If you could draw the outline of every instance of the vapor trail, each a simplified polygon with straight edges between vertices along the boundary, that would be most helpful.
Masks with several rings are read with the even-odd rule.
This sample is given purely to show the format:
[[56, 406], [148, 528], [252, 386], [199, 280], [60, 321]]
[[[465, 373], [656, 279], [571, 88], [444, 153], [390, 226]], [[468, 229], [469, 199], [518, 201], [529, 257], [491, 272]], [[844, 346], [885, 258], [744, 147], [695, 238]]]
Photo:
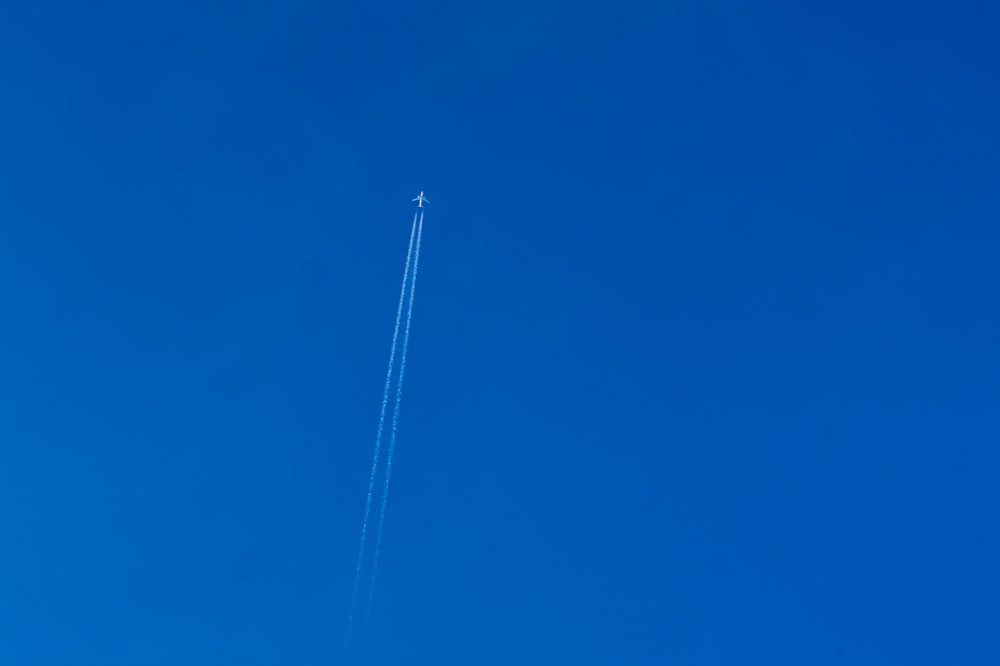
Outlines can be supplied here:
[[[366, 500], [358, 555], [347, 628], [345, 648], [345, 659], [350, 647], [357, 599], [372, 503], [386, 415], [399, 332], [414, 246], [414, 238], [418, 225], [418, 217], [415, 213], [411, 231], [399, 301], [397, 310], [381, 407]], [[420, 218], [422, 226], [422, 214]]]
[[366, 611], [365, 629], [369, 623], [371, 611], [386, 508], [387, 498], [389, 490], [394, 449], [395, 445], [402, 392], [413, 307], [421, 243], [423, 219], [423, 212], [421, 212], [417, 230], [416, 245], [414, 250], [413, 267], [400, 361], [400, 365], [396, 389], [389, 446], [386, 458], [386, 468], [376, 536]]

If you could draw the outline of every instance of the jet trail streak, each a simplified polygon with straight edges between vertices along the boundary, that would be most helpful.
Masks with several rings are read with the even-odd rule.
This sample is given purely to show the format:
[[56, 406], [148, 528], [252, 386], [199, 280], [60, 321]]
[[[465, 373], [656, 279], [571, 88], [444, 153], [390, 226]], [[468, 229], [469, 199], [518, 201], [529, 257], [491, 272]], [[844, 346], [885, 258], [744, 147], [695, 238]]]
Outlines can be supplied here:
[[377, 525], [376, 535], [366, 612], [365, 629], [369, 623], [375, 586], [375, 581], [380, 551], [387, 500], [389, 489], [402, 393], [413, 308], [422, 234], [423, 216], [421, 211], [417, 230], [416, 245], [414, 250], [413, 267], [400, 361], [400, 365], [395, 397], [390, 438], [386, 459], [386, 468], [379, 517]]
[[[414, 247], [414, 239], [418, 226], [418, 213], [415, 213], [411, 231], [399, 301], [397, 310], [381, 407], [365, 506], [360, 542], [346, 635], [345, 656], [349, 651], [352, 637], [358, 590], [360, 582], [368, 528], [383, 434], [399, 333]], [[378, 529], [381, 533], [381, 520]], [[422, 226], [422, 214], [419, 220]], [[405, 341], [403, 351], [405, 359]], [[416, 267], [414, 263], [414, 276]], [[409, 328], [407, 322], [407, 334]]]

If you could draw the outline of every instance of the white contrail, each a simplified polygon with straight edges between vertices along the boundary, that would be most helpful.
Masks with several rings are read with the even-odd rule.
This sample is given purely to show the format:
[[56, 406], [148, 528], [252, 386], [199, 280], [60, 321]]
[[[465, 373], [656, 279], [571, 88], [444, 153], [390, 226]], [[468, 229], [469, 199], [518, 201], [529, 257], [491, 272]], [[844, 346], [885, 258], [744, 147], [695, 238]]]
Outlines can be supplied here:
[[380, 511], [377, 526], [368, 598], [366, 609], [366, 630], [369, 623], [373, 597], [385, 515], [387, 499], [389, 489], [394, 449], [395, 445], [408, 346], [421, 244], [423, 215], [421, 211], [414, 252], [413, 267], [405, 327], [404, 330], [399, 372], [397, 383], [389, 445], [386, 458], [386, 467]]
[[369, 521], [384, 428], [385, 420], [399, 332], [414, 246], [414, 238], [418, 225], [418, 217], [415, 211], [409, 243], [390, 352], [388, 366], [380, 412], [372, 464], [369, 481], [362, 526], [360, 542], [346, 635], [345, 656], [349, 649], [352, 636], [357, 597], [361, 574]]

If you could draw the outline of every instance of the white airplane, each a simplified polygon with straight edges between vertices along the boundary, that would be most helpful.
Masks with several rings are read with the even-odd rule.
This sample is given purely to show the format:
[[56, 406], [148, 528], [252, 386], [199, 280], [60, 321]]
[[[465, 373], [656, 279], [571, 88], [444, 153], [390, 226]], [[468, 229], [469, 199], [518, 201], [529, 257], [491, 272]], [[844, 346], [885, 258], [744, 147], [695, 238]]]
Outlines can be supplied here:
[[424, 203], [429, 203], [429, 200], [425, 196], [422, 190], [417, 197], [411, 200], [418, 202], [418, 207], [422, 208]]

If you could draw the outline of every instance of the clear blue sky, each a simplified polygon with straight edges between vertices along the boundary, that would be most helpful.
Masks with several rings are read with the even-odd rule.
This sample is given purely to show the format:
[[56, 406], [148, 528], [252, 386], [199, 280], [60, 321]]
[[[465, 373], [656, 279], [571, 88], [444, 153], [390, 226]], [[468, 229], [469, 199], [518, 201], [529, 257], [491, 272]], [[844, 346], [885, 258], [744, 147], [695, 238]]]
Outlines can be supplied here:
[[993, 2], [616, 2], [50, 2], [8, 3], [0, 14], [0, 660], [10, 666], [328, 665], [340, 660], [371, 449], [414, 196], [422, 188], [431, 197], [383, 555], [368, 651], [371, 664], [484, 665], [971, 665], [1000, 663], [998, 344], [999, 11]]

